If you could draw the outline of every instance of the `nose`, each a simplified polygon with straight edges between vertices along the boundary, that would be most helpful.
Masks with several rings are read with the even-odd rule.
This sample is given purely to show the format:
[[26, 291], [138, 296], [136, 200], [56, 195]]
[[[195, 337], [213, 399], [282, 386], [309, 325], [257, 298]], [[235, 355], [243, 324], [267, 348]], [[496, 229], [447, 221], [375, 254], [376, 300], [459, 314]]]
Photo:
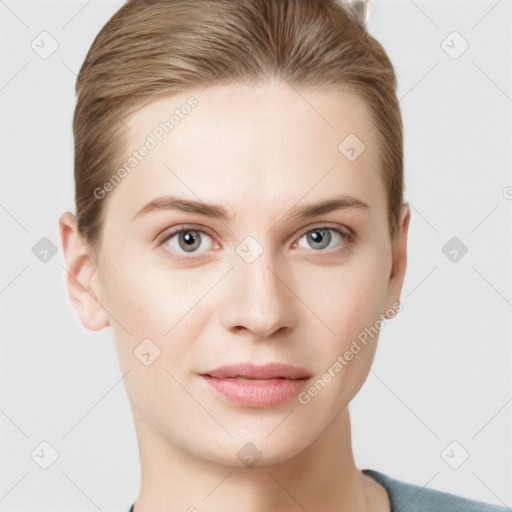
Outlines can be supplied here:
[[295, 310], [298, 306], [291, 288], [288, 283], [291, 278], [285, 270], [276, 264], [276, 260], [268, 257], [265, 251], [252, 263], [247, 263], [241, 259], [235, 262], [235, 266], [227, 277], [226, 288], [226, 297], [222, 304], [220, 314], [223, 327], [238, 334], [245, 330], [256, 338], [266, 338], [280, 330], [294, 327], [297, 316], [301, 312]]

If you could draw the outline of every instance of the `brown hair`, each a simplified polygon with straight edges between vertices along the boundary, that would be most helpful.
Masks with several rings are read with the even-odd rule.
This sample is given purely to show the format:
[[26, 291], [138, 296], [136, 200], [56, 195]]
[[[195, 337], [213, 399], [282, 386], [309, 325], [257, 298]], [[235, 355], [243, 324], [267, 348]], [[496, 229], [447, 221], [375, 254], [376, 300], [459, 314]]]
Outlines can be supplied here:
[[365, 100], [373, 119], [381, 162], [380, 173], [387, 193], [390, 236], [396, 236], [404, 190], [402, 120], [396, 93], [396, 76], [392, 65], [382, 45], [357, 23], [340, 2], [336, 0], [131, 0], [115, 13], [97, 35], [87, 54], [76, 82], [77, 103], [73, 123], [75, 150], [75, 196], [79, 231], [94, 249], [100, 244], [103, 203], [93, 192], [108, 180], [123, 160], [125, 130], [122, 119], [156, 97], [208, 86], [212, 84], [255, 83], [279, 77], [295, 87], [313, 87], [320, 86], [347, 87], [355, 91]]

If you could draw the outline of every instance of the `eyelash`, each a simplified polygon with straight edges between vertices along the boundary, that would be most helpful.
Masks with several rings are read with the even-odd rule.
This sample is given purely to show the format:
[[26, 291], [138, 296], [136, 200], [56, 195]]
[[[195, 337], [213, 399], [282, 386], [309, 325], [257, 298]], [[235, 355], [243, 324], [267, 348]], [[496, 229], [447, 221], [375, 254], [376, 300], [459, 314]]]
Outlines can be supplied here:
[[[295, 246], [297, 245], [298, 241], [306, 235], [312, 232], [325, 230], [334, 232], [340, 235], [344, 243], [348, 244], [352, 244], [355, 242], [356, 238], [355, 234], [347, 228], [347, 232], [342, 231], [339, 229], [323, 225], [318, 225], [303, 231], [293, 244]], [[161, 235], [158, 235], [154, 242], [159, 247], [181, 233], [189, 232], [193, 232], [201, 234], [205, 234], [213, 240], [213, 236], [207, 232], [193, 226], [187, 227], [179, 226], [181, 227], [170, 232], [165, 232]], [[192, 260], [200, 258], [202, 254], [193, 257], [194, 252], [190, 253], [185, 252], [181, 254], [188, 254], [191, 256], [186, 256], [176, 255], [176, 257], [188, 260]], [[330, 251], [323, 249], [315, 250], [311, 248], [312, 251], [317, 252], [326, 252], [328, 253], [343, 250], [344, 246], [343, 247]]]

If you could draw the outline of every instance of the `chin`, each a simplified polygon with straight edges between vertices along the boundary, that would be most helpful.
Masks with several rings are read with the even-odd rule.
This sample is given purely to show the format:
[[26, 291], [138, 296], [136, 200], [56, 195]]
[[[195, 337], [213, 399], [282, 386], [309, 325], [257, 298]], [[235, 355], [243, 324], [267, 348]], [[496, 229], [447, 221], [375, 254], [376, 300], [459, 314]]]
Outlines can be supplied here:
[[196, 457], [218, 464], [233, 467], [245, 467], [249, 468], [271, 466], [285, 462], [307, 448], [316, 437], [312, 432], [310, 437], [306, 438], [303, 431], [300, 437], [291, 436], [289, 430], [283, 429], [278, 436], [276, 431], [269, 435], [267, 429], [265, 432], [254, 430], [253, 435], [236, 436], [213, 445], [205, 443], [206, 439], [195, 445], [193, 450]]

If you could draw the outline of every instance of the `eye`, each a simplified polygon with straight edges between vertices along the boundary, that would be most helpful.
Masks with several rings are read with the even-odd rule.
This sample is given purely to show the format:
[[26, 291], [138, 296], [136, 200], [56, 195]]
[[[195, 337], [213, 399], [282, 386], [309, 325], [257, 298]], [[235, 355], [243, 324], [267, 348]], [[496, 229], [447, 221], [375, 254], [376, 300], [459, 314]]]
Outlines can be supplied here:
[[[333, 241], [336, 242], [333, 248], [331, 245], [331, 249], [342, 248], [352, 241], [352, 235], [348, 233], [345, 233], [337, 229], [326, 226], [320, 226], [309, 230], [300, 237], [298, 242], [293, 243], [294, 247], [297, 246], [304, 248], [312, 248], [316, 250], [320, 250], [328, 248]], [[301, 245], [300, 241], [304, 239], [307, 245], [308, 246]]]
[[[165, 245], [167, 250], [181, 257], [192, 259], [206, 253], [210, 250], [216, 250], [220, 248], [220, 244], [213, 239], [213, 237], [203, 230], [192, 227], [183, 228], [181, 225], [181, 229], [175, 229], [165, 232], [157, 237], [154, 242], [158, 245]], [[320, 251], [330, 247], [332, 250], [341, 250], [354, 240], [354, 235], [350, 232], [345, 232], [338, 229], [327, 226], [318, 226], [303, 233], [300, 237], [298, 241], [293, 243], [292, 247], [298, 247]], [[188, 253], [191, 256], [183, 256]], [[304, 240], [306, 245], [301, 241]]]
[[220, 244], [216, 243], [214, 244], [211, 236], [204, 231], [192, 228], [186, 228], [165, 233], [157, 238], [155, 242], [159, 245], [166, 244], [168, 249], [172, 252], [179, 254], [201, 254], [207, 251], [213, 247], [217, 248]]

